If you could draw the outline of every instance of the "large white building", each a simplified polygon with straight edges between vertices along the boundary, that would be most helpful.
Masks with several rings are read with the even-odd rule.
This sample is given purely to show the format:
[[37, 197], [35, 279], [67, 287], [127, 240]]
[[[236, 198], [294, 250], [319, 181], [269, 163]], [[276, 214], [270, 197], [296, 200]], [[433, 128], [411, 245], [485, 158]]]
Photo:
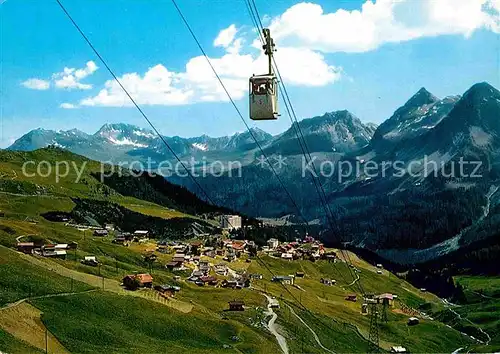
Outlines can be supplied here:
[[240, 229], [242, 226], [242, 220], [241, 216], [235, 215], [225, 215], [221, 217], [221, 227], [224, 229], [234, 230], [235, 229]]
[[267, 244], [270, 249], [272, 250], [276, 249], [279, 245], [279, 241], [277, 239], [273, 238], [272, 238], [268, 240], [267, 239]]

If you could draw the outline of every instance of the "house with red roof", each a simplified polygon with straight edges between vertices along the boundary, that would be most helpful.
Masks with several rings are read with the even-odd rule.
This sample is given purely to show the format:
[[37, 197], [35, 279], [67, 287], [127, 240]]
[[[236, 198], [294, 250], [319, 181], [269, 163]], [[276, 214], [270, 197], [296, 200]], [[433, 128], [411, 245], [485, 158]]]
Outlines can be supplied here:
[[151, 288], [153, 283], [153, 278], [150, 274], [144, 273], [140, 274], [136, 274], [128, 275], [123, 278], [123, 282], [124, 286], [130, 289], [134, 289], [138, 287], [144, 287]]

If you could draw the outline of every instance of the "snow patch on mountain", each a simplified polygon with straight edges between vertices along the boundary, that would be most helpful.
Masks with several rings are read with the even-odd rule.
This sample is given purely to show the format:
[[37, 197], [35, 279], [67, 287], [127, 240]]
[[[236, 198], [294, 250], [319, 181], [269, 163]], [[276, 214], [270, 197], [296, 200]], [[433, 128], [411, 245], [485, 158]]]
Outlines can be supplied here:
[[138, 130], [134, 130], [133, 132], [135, 135], [147, 138], [155, 138], [155, 134]]
[[106, 136], [111, 135], [115, 133], [119, 133], [122, 131], [112, 128], [109, 129], [104, 131], [97, 132], [102, 136]]
[[144, 148], [149, 146], [147, 145], [138, 143], [131, 140], [127, 138], [122, 138], [121, 140], [117, 139], [115, 139], [112, 137], [108, 137], [108, 141], [116, 145], [122, 145], [138, 147]]
[[66, 149], [67, 147], [63, 145], [58, 143], [59, 142], [53, 141], [52, 143], [47, 145], [47, 146], [51, 145], [59, 148]]
[[197, 149], [202, 151], [206, 151], [208, 150], [208, 146], [205, 144], [197, 143], [193, 143], [192, 146]]

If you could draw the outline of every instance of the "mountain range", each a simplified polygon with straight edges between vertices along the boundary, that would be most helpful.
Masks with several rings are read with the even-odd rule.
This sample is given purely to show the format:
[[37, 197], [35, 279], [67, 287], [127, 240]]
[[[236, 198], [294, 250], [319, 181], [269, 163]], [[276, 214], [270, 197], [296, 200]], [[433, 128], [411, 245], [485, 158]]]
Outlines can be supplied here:
[[[117, 161], [132, 156], [157, 157], [163, 154], [169, 155], [161, 139], [151, 130], [138, 127], [130, 124], [120, 123], [116, 124], [104, 124], [95, 134], [88, 134], [76, 129], [65, 131], [57, 131], [41, 129], [33, 130], [19, 138], [8, 148], [9, 150], [30, 151], [51, 145], [69, 150], [76, 153], [100, 160], [105, 156], [113, 161]], [[243, 149], [255, 145], [249, 131], [228, 136], [215, 138], [204, 135], [192, 138], [172, 137], [163, 137], [177, 154], [181, 156], [194, 154], [198, 152], [219, 151], [229, 151]], [[253, 135], [259, 142], [266, 142], [272, 139], [271, 135], [257, 128], [252, 128]]]
[[[485, 231], [480, 238], [474, 231], [493, 220], [500, 225], [500, 215], [496, 216], [499, 182], [500, 124], [500, 92], [487, 83], [478, 83], [461, 95], [438, 98], [425, 89], [421, 89], [379, 126], [364, 123], [348, 111], [336, 111], [300, 121], [281, 134], [273, 136], [257, 128], [251, 130], [271, 162], [284, 162], [274, 166], [280, 180], [259, 159], [261, 153], [249, 132], [215, 138], [204, 136], [191, 138], [163, 137], [181, 158], [191, 157], [227, 161], [237, 158], [242, 163], [240, 176], [236, 178], [229, 173], [199, 177], [198, 181], [217, 204], [254, 216], [279, 217], [291, 215], [290, 221], [315, 220], [328, 226], [323, 237], [332, 243], [347, 242], [353, 246], [368, 249], [396, 262], [425, 262], [442, 255], [452, 253], [493, 236]], [[51, 145], [59, 146], [94, 159], [107, 161], [172, 159], [162, 142], [149, 130], [125, 124], [106, 124], [95, 134], [89, 135], [74, 129], [59, 132], [36, 129], [19, 138], [9, 149], [16, 150], [31, 150]], [[304, 159], [297, 137], [302, 133], [305, 143], [315, 165], [303, 171], [308, 160]], [[356, 164], [361, 170], [339, 178], [340, 169], [334, 170], [342, 163]], [[200, 193], [190, 179], [170, 175], [169, 180], [187, 187], [196, 193]], [[319, 182], [326, 193], [327, 208], [321, 203], [315, 186]], [[366, 168], [369, 164], [384, 167], [375, 175], [369, 175]], [[285, 185], [294, 201], [282, 190], [281, 183]], [[311, 176], [321, 171], [317, 178]]]
[[[30, 151], [51, 145], [69, 150], [101, 161], [103, 154], [114, 161], [132, 156], [139, 156], [143, 158], [171, 158], [172, 156], [165, 147], [163, 141], [151, 130], [141, 128], [129, 124], [119, 123], [117, 124], [105, 124], [94, 134], [88, 134], [76, 129], [65, 131], [59, 131], [40, 129], [32, 130], [15, 141], [8, 149], [22, 151]], [[229, 153], [249, 151], [253, 150], [257, 147], [254, 138], [265, 148], [267, 153], [279, 153], [283, 155], [293, 155], [299, 153], [295, 134], [296, 124], [289, 129], [276, 137], [258, 128], [252, 128], [248, 131], [230, 136], [212, 137], [206, 135], [188, 138], [162, 136], [178, 156], [214, 153]], [[347, 111], [337, 111], [301, 121], [300, 126], [311, 152], [326, 151], [335, 151], [346, 152], [362, 147], [369, 142], [377, 126], [370, 123], [365, 125], [356, 117]]]

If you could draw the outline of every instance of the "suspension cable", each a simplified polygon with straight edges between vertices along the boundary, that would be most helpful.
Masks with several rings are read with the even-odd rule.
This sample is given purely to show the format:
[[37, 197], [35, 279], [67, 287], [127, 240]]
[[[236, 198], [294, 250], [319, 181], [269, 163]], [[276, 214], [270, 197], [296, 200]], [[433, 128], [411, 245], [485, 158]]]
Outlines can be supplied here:
[[[209, 203], [215, 206], [217, 205], [210, 197], [206, 191], [194, 177], [189, 169], [179, 157], [151, 121], [121, 82], [102, 56], [100, 54], [92, 43], [66, 9], [63, 5], [60, 0], [56, 0], [56, 1], [64, 13], [83, 38], [111, 75], [142, 116], [147, 122], [159, 138], [185, 170], [190, 178], [199, 189]], [[222, 215], [226, 220], [230, 227], [234, 227], [226, 215]]]
[[[277, 64], [275, 57], [273, 55], [273, 64], [278, 77], [280, 86], [279, 87], [280, 92], [284, 98], [284, 103], [298, 141], [306, 162], [308, 158], [313, 168], [313, 172], [317, 170], [309, 150], [290, 98]], [[318, 177], [314, 175], [311, 170], [311, 176], [321, 202], [325, 210], [326, 218], [330, 226], [332, 232], [334, 232], [333, 220], [333, 214], [328, 203], [328, 198], [321, 182]], [[263, 26], [256, 4], [254, 0], [244, 0], [252, 20], [253, 24], [257, 26], [257, 30], [260, 34], [263, 30]], [[348, 253], [341, 248], [338, 248], [348, 264], [349, 271], [355, 282], [356, 278], [357, 278], [350, 266], [352, 262]], [[362, 294], [366, 295], [359, 279], [357, 283]]]
[[307, 219], [303, 215], [300, 209], [273, 166], [269, 161], [268, 157], [263, 150], [262, 146], [256, 138], [253, 132], [244, 118], [241, 112], [235, 103], [229, 92], [214, 67], [210, 59], [203, 48], [200, 43], [188, 22], [175, 0], [171, 0], [178, 13], [192, 37], [196, 43], [223, 89], [235, 110], [245, 126], [265, 160], [269, 166], [273, 174], [275, 175], [281, 186], [297, 211], [299, 216], [304, 222], [308, 227], [309, 225]]
[[[250, 131], [249, 127], [235, 103], [230, 94], [223, 83], [218, 74], [207, 55], [190, 26], [187, 20], [178, 6], [175, 0], [172, 0], [172, 4], [173, 3], [185, 25], [198, 46], [200, 50], [205, 57], [211, 68], [214, 74], [223, 88], [231, 102], [233, 106], [249, 131]], [[275, 275], [264, 260], [257, 255], [256, 257], [273, 276]], [[284, 284], [280, 283], [284, 288], [297, 303], [300, 303], [295, 296]], [[263, 155], [265, 155], [259, 143], [254, 139]], [[312, 314], [308, 308], [302, 305], [302, 308], [309, 313]], [[283, 185], [284, 190], [288, 192], [285, 186]], [[307, 221], [302, 217], [306, 223], [307, 225]], [[277, 178], [279, 176], [276, 174]]]
[[[216, 205], [205, 190], [194, 177], [187, 167], [160, 133], [148, 117], [121, 82], [106, 61], [100, 54], [89, 39], [75, 21], [63, 5], [60, 0], [56, 0], [61, 9], [82, 37], [106, 68], [107, 70], [129, 99], [137, 110], [176, 159], [186, 171], [191, 179], [200, 190], [208, 202], [214, 205]], [[210, 61], [180, 10], [174, 0], [172, 0], [181, 17], [210, 65], [215, 75], [219, 81], [231, 102], [235, 108], [260, 150], [268, 161], [260, 145], [244, 119], [229, 93], [212, 65]], [[308, 227], [307, 220], [304, 218], [297, 205], [270, 163], [268, 162], [278, 180], [296, 208]], [[312, 314], [310, 310], [299, 302], [290, 290], [282, 284], [286, 290], [292, 297], [295, 301], [299, 303], [303, 309]], [[274, 277], [274, 273], [257, 254], [257, 258]], [[232, 226], [228, 218], [227, 220], [228, 224]]]

